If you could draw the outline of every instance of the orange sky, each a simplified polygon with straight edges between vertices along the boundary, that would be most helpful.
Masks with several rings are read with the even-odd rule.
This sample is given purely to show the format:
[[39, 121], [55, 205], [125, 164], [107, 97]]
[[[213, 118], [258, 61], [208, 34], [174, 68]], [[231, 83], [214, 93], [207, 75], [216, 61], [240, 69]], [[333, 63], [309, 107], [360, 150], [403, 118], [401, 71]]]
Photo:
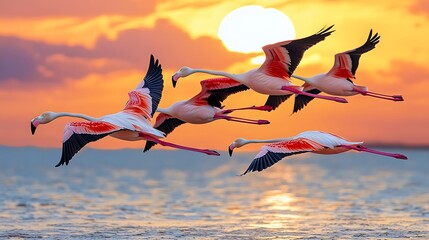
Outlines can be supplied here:
[[[236, 8], [251, 4], [276, 8], [289, 16], [295, 26], [297, 38], [308, 36], [324, 26], [335, 24], [336, 31], [329, 38], [308, 50], [295, 73], [304, 76], [311, 76], [330, 69], [335, 53], [355, 48], [364, 42], [370, 29], [379, 32], [382, 39], [374, 50], [362, 55], [355, 83], [368, 86], [370, 91], [404, 95], [405, 102], [393, 102], [361, 96], [348, 97], [348, 105], [314, 99], [304, 110], [292, 115], [293, 99], [286, 101], [277, 110], [270, 112], [235, 112], [235, 116], [270, 120], [272, 124], [260, 126], [218, 121], [204, 125], [182, 125], [165, 139], [182, 145], [223, 150], [237, 137], [256, 138], [273, 138], [290, 136], [306, 130], [321, 130], [331, 132], [353, 141], [423, 145], [429, 145], [429, 97], [426, 90], [429, 86], [429, 43], [429, 5], [426, 0], [400, 1], [347, 1], [325, 0], [280, 1], [179, 0], [137, 1], [133, 0], [115, 1], [93, 0], [43, 0], [31, 6], [24, 0], [8, 1], [0, 0], [0, 104], [0, 145], [19, 146], [60, 147], [64, 125], [71, 119], [59, 119], [47, 125], [40, 126], [35, 136], [30, 135], [30, 120], [44, 111], [56, 111], [79, 112], [98, 117], [121, 110], [127, 100], [127, 92], [133, 89], [145, 74], [150, 54], [154, 54], [162, 63], [165, 82], [163, 97], [159, 106], [166, 107], [176, 101], [190, 98], [200, 91], [199, 81], [212, 76], [201, 74], [196, 74], [180, 81], [174, 90], [171, 85], [171, 75], [182, 66], [222, 70], [239, 73], [258, 66], [251, 64], [250, 59], [258, 54], [229, 53], [217, 37], [217, 30], [224, 16]], [[250, 91], [230, 96], [224, 103], [229, 108], [264, 104], [267, 97]], [[105, 138], [88, 146], [96, 148], [142, 148], [145, 142], [126, 142], [110, 138]], [[248, 146], [247, 150], [257, 150], [260, 146]]]

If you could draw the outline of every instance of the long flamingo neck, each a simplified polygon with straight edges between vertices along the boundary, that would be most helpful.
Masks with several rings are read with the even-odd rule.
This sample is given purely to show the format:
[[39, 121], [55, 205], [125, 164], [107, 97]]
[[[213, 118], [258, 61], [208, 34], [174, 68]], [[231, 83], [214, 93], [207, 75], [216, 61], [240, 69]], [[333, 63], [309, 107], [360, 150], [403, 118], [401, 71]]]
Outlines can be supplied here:
[[308, 82], [310, 82], [310, 79], [308, 78], [303, 77], [292, 74], [291, 77], [301, 80], [307, 83]]
[[159, 112], [165, 114], [169, 114], [170, 116], [170, 112], [168, 108], [158, 108], [157, 107], [156, 112]]
[[77, 113], [60, 112], [59, 113], [55, 113], [52, 120], [56, 119], [60, 117], [72, 117], [81, 118], [90, 121], [95, 121], [99, 119], [83, 114]]
[[273, 139], [259, 140], [246, 140], [243, 145], [249, 144], [252, 143], [273, 143], [278, 142], [291, 140], [291, 138], [275, 138], [277, 139]]
[[214, 70], [200, 69], [194, 69], [193, 72], [195, 73], [197, 72], [204, 73], [208, 74], [213, 75], [223, 76], [229, 78], [239, 81], [237, 78], [238, 77], [234, 74], [233, 74], [226, 72]]

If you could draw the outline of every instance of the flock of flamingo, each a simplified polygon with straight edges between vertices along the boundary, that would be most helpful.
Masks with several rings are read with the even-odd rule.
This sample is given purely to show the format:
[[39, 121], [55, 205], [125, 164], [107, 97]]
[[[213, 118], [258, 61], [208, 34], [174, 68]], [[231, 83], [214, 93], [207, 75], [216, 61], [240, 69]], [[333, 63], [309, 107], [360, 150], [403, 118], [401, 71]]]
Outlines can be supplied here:
[[[173, 88], [177, 85], [178, 79], [199, 72], [222, 77], [208, 79], [201, 81], [201, 91], [189, 100], [177, 102], [166, 108], [158, 108], [163, 89], [163, 78], [161, 64], [151, 55], [148, 69], [145, 77], [135, 89], [128, 93], [129, 99], [124, 109], [116, 113], [96, 118], [82, 114], [62, 112], [45, 112], [31, 120], [31, 131], [33, 135], [38, 125], [48, 123], [60, 117], [75, 117], [87, 120], [82, 122], [71, 122], [66, 124], [63, 137], [62, 156], [56, 167], [68, 164], [74, 155], [88, 143], [109, 136], [128, 141], [146, 140], [145, 152], [157, 144], [165, 146], [219, 156], [220, 154], [214, 150], [194, 148], [175, 144], [161, 140], [183, 123], [202, 124], [221, 119], [250, 124], [269, 124], [268, 120], [255, 120], [230, 116], [233, 111], [249, 110], [270, 111], [275, 109], [290, 96], [295, 95], [294, 113], [302, 109], [315, 98], [347, 103], [346, 99], [336, 96], [350, 96], [359, 94], [394, 101], [403, 101], [402, 96], [382, 94], [368, 91], [366, 86], [358, 86], [353, 83], [361, 55], [375, 48], [380, 38], [377, 32], [374, 36], [371, 29], [366, 42], [358, 48], [336, 54], [333, 67], [327, 72], [309, 78], [293, 75], [306, 50], [322, 41], [334, 31], [331, 25], [308, 37], [271, 44], [263, 47], [266, 59], [260, 67], [241, 74], [235, 74], [219, 71], [183, 67], [172, 76]], [[405, 155], [378, 151], [364, 147], [362, 142], [350, 142], [336, 135], [319, 131], [305, 131], [291, 138], [284, 138], [264, 140], [247, 140], [239, 137], [228, 148], [231, 157], [234, 149], [250, 143], [270, 143], [263, 146], [243, 175], [249, 172], [264, 170], [287, 156], [308, 152], [323, 154], [335, 154], [353, 150], [383, 155], [400, 159], [407, 159]], [[228, 96], [249, 89], [269, 96], [264, 105], [230, 109], [225, 109], [221, 104]], [[301, 86], [294, 85], [291, 81], [291, 76], [306, 82]], [[155, 112], [159, 112], [154, 126], [150, 125]], [[333, 96], [317, 95], [322, 92]]]

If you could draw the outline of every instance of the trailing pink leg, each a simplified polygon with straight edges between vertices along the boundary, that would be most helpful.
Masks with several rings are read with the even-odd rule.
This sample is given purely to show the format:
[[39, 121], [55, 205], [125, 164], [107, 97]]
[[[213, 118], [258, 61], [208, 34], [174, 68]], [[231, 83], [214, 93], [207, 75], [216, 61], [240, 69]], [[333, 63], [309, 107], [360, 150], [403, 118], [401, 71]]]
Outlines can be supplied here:
[[226, 114], [230, 113], [234, 111], [243, 110], [256, 110], [267, 111], [271, 111], [273, 107], [269, 106], [263, 105], [265, 106], [254, 106], [241, 108], [231, 109], [227, 109], [221, 112], [225, 114]]
[[205, 149], [201, 149], [183, 146], [167, 142], [163, 141], [144, 133], [139, 133], [139, 136], [145, 139], [150, 141], [155, 142], [163, 146], [166, 146], [174, 148], [180, 149], [197, 152], [203, 153], [209, 155], [214, 155], [219, 156], [221, 155], [217, 152], [213, 150]]
[[215, 114], [214, 118], [219, 119], [225, 119], [225, 120], [238, 122], [250, 124], [255, 124], [260, 125], [265, 124], [269, 124], [270, 122], [266, 120], [255, 120], [243, 118], [235, 117], [224, 115]]
[[342, 103], [347, 103], [349, 102], [345, 99], [344, 98], [327, 96], [319, 95], [314, 94], [299, 90], [295, 88], [287, 86], [284, 86], [280, 89], [287, 91], [289, 91], [295, 94], [305, 95], [308, 96], [316, 98], [320, 98], [322, 99], [334, 101]]
[[409, 159], [404, 155], [395, 153], [391, 153], [379, 151], [372, 149], [370, 149], [364, 146], [360, 145], [355, 146], [349, 145], [341, 145], [341, 147], [347, 148], [358, 151], [362, 151], [371, 153], [381, 155], [392, 157], [399, 159], [405, 160]]
[[394, 101], [404, 101], [403, 97], [400, 95], [389, 95], [372, 92], [367, 91], [363, 91], [357, 88], [353, 88], [353, 91], [355, 91], [363, 95], [368, 96], [369, 96], [382, 99]]

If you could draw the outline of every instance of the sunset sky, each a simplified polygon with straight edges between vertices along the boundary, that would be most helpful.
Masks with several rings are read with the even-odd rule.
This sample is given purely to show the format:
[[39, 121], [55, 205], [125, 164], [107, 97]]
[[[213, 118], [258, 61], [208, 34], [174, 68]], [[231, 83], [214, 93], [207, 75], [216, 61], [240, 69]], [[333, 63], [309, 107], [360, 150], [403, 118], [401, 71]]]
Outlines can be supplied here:
[[[17, 146], [60, 147], [65, 123], [74, 119], [65, 118], [40, 126], [33, 137], [30, 132], [30, 120], [44, 111], [78, 112], [97, 117], [120, 111], [128, 99], [127, 93], [137, 85], [146, 72], [151, 53], [162, 63], [165, 83], [160, 107], [166, 107], [178, 100], [188, 99], [200, 91], [199, 81], [213, 76], [198, 73], [179, 80], [176, 89], [171, 86], [171, 75], [183, 66], [211, 69], [240, 73], [256, 67], [250, 60], [261, 53], [248, 54], [228, 51], [217, 35], [220, 23], [227, 14], [236, 8], [252, 4], [279, 10], [288, 16], [294, 25], [297, 39], [316, 33], [322, 27], [335, 24], [335, 32], [325, 40], [307, 51], [295, 74], [307, 77], [330, 70], [334, 60], [334, 54], [360, 46], [366, 40], [370, 28], [381, 35], [380, 42], [374, 50], [362, 55], [356, 75], [356, 84], [368, 86], [369, 90], [389, 94], [402, 94], [405, 102], [392, 102], [359, 95], [348, 97], [348, 105], [316, 99], [300, 112], [292, 115], [293, 97], [271, 112], [234, 112], [234, 116], [269, 120], [272, 124], [259, 126], [222, 121], [201, 125], [186, 124], [179, 127], [165, 139], [170, 142], [197, 147], [224, 150], [237, 137], [262, 139], [292, 136], [306, 130], [323, 130], [342, 136], [348, 140], [388, 144], [429, 145], [429, 64], [429, 4], [427, 0], [398, 1], [392, 0], [381, 1], [293, 0], [252, 1], [208, 0], [128, 0], [116, 1], [94, 0], [18, 0], [10, 1], [0, 0], [0, 137], [0, 145]], [[267, 97], [249, 90], [229, 97], [223, 104], [229, 108], [264, 104]], [[94, 148], [143, 148], [145, 142], [127, 142], [111, 138], [106, 138], [88, 145]], [[254, 145], [242, 150], [255, 150], [261, 146]], [[297, 84], [303, 84], [298, 80], [292, 80]]]

